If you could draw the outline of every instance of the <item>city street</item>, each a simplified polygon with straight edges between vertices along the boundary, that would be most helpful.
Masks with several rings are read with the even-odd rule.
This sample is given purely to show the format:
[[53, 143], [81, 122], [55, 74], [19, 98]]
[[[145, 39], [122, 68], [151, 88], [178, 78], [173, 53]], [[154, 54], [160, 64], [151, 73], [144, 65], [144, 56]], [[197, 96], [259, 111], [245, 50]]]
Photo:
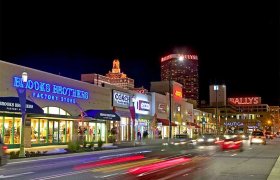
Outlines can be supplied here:
[[44, 157], [48, 159], [27, 159], [19, 161], [12, 161], [7, 165], [0, 168], [0, 179], [61, 179], [130, 179], [188, 179], [261, 179], [266, 180], [280, 153], [280, 139], [275, 139], [267, 141], [267, 145], [249, 145], [248, 141], [244, 141], [244, 151], [222, 151], [216, 146], [197, 146], [194, 148], [189, 148], [180, 145], [169, 148], [167, 146], [157, 147], [142, 147], [113, 150], [83, 154], [75, 154], [71, 157], [70, 155], [59, 157]]

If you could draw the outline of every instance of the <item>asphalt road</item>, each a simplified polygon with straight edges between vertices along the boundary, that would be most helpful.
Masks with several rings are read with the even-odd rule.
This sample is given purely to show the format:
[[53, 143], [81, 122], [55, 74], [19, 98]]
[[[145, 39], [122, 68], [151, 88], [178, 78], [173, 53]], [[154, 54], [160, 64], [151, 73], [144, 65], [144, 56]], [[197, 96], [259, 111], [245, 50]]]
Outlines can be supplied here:
[[158, 147], [148, 147], [121, 149], [90, 153], [61, 156], [53, 156], [46, 159], [29, 159], [11, 162], [7, 165], [0, 168], [0, 179], [34, 179], [38, 180], [55, 179], [64, 179], [68, 180], [77, 179], [121, 179], [125, 180], [136, 179], [159, 179], [163, 180], [170, 179], [201, 179], [205, 180], [218, 179], [245, 179], [243, 180], [253, 179], [266, 180], [280, 153], [280, 138], [268, 141], [267, 145], [249, 145], [248, 141], [244, 141], [244, 151], [222, 151], [216, 146], [197, 146], [194, 148], [188, 148], [183, 145], [169, 147], [166, 146]]

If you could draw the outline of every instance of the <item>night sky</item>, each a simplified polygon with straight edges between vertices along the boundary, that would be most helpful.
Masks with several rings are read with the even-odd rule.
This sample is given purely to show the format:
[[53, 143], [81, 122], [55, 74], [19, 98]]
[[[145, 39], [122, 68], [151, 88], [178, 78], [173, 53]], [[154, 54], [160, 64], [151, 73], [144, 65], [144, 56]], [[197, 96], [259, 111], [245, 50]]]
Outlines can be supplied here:
[[279, 86], [280, 80], [280, 35], [279, 4], [270, 2], [254, 3], [191, 3], [178, 4], [173, 3], [163, 4], [113, 4], [108, 2], [104, 4], [82, 3], [74, 3], [66, 1], [62, 3], [44, 3], [40, 1], [15, 3], [10, 1], [5, 3], [1, 1], [1, 40], [0, 59], [6, 61], [80, 80], [80, 73], [97, 73], [105, 75], [112, 67], [112, 59], [119, 58], [122, 72], [134, 79], [136, 87], [143, 86], [149, 90], [150, 81], [160, 81], [160, 58], [170, 53], [183, 51], [195, 53], [199, 56], [200, 72], [200, 98], [208, 101], [208, 85], [215, 82], [227, 84], [228, 96], [262, 96], [262, 102], [272, 105], [280, 105], [280, 90]]

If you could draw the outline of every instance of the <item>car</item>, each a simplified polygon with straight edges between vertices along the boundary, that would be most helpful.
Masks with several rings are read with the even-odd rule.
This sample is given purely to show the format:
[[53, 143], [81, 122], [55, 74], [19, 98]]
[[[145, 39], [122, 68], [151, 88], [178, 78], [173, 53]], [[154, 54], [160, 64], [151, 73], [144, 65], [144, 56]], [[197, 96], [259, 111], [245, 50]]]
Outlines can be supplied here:
[[239, 137], [231, 137], [229, 138], [225, 138], [220, 144], [221, 149], [222, 151], [227, 150], [238, 150], [243, 151], [243, 143], [241, 138]]
[[2, 139], [0, 134], [0, 166], [6, 165], [7, 163], [7, 152], [8, 146], [4, 144]]
[[280, 138], [280, 132], [277, 132], [276, 135], [277, 138]]
[[249, 140], [249, 138], [250, 134], [246, 133], [242, 134], [239, 134], [240, 138], [243, 140]]
[[265, 134], [266, 138], [269, 139], [273, 139], [274, 137], [274, 136], [270, 131], [266, 131]]
[[215, 143], [217, 140], [217, 139], [216, 135], [210, 134], [204, 134], [197, 138], [197, 144], [200, 145], [215, 145]]
[[261, 144], [265, 145], [266, 143], [266, 138], [265, 134], [261, 131], [255, 131], [253, 132], [252, 133], [252, 134], [250, 138], [250, 144]]

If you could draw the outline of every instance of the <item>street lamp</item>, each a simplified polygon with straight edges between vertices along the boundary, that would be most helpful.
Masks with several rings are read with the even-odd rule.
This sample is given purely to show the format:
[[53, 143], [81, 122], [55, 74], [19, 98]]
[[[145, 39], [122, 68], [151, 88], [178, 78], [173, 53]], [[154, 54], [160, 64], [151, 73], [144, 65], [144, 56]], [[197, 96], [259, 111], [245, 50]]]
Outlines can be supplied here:
[[[132, 138], [134, 146], [135, 144], [135, 118], [133, 118], [132, 122], [133, 120], [133, 124], [132, 127], [133, 125], [132, 129], [133, 127], [132, 134]], [[134, 104], [136, 100], [135, 95], [133, 95], [131, 99], [133, 104], [131, 105], [133, 105], [133, 109], [135, 109], [135, 105]], [[138, 126], [137, 124], [137, 128], [138, 130]]]
[[23, 85], [22, 89], [18, 89], [19, 100], [21, 105], [22, 120], [20, 138], [20, 149], [19, 156], [20, 158], [25, 157], [24, 142], [24, 130], [25, 124], [26, 108], [26, 88], [24, 86], [25, 84], [23, 83], [27, 83], [28, 78], [28, 74], [25, 72], [23, 72], [22, 75], [22, 79]]
[[[172, 61], [170, 61], [169, 64], [169, 139], [173, 138], [172, 137], [172, 125], [171, 127], [172, 119], [172, 111], [171, 113], [172, 107], [171, 108], [172, 101], [171, 103], [172, 99], [171, 95], [172, 91], [171, 84], [172, 74], [171, 69]], [[178, 61], [182, 61], [184, 60], [184, 56], [180, 55], [178, 59], [180, 60]]]
[[216, 111], [215, 115], [216, 121], [216, 126], [217, 136], [219, 134], [218, 129], [218, 101], [217, 96], [219, 88], [219, 86], [218, 85], [214, 85], [214, 90], [216, 93]]

